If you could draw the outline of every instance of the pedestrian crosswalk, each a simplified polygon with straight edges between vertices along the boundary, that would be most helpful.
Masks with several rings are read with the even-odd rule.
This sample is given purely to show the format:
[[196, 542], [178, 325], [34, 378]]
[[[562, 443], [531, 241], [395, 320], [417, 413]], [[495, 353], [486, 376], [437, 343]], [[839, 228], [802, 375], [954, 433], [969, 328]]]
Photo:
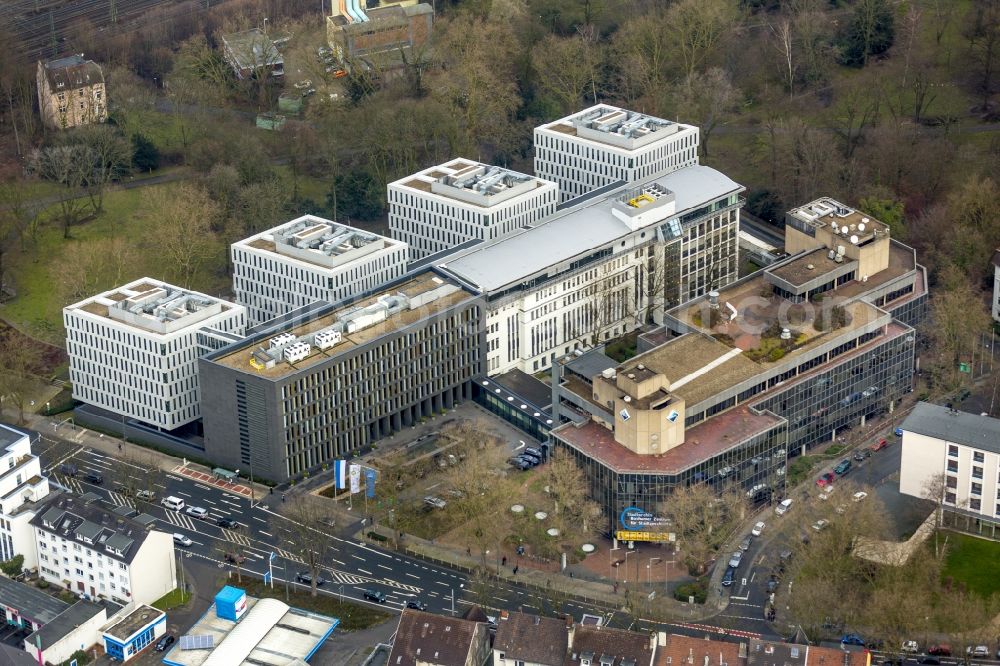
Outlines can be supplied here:
[[225, 540], [245, 546], [252, 546], [251, 541], [247, 536], [240, 534], [228, 529], [222, 529], [221, 531]]
[[83, 494], [85, 491], [80, 481], [72, 477], [61, 475], [55, 475], [58, 483], [68, 489], [72, 492], [78, 494]]
[[299, 556], [286, 550], [279, 548], [274, 548], [277, 555], [287, 560], [292, 561], [299, 563], [304, 563], [304, 560]]
[[193, 519], [181, 513], [173, 511], [166, 511], [165, 514], [167, 521], [176, 526], [195, 531], [197, 531]]
[[126, 496], [120, 493], [112, 491], [108, 491], [108, 495], [111, 502], [116, 506], [128, 505], [135, 509], [134, 505], [130, 502]]

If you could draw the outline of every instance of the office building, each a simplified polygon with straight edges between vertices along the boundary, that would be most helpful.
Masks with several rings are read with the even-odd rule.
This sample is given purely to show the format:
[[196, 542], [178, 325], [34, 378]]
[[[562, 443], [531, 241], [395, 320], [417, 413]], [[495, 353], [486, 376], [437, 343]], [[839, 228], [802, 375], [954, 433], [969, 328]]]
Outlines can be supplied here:
[[550, 367], [555, 358], [599, 344], [662, 318], [663, 309], [734, 282], [738, 273], [737, 244], [742, 187], [712, 168], [693, 165], [637, 186], [621, 186], [605, 196], [566, 207], [534, 227], [446, 256], [437, 267], [485, 294], [487, 301], [487, 371], [492, 375], [516, 368], [531, 374]]
[[109, 112], [104, 78], [102, 68], [91, 60], [85, 60], [82, 55], [73, 55], [44, 63], [39, 61], [37, 65], [36, 78], [39, 107], [43, 122], [46, 126], [57, 129], [64, 129], [105, 121]]
[[389, 224], [392, 236], [408, 244], [412, 261], [475, 240], [490, 240], [508, 235], [555, 213], [558, 200], [557, 188], [554, 183], [499, 167], [486, 165], [466, 159], [455, 159], [388, 184]]
[[901, 493], [937, 502], [942, 508], [942, 521], [946, 526], [992, 539], [1000, 539], [1000, 419], [958, 411], [950, 407], [919, 402], [902, 423], [902, 454], [900, 468], [899, 489]]
[[433, 5], [409, 0], [341, 0], [333, 6], [334, 11], [326, 19], [326, 33], [328, 45], [339, 62], [343, 64], [358, 62], [358, 66], [375, 68], [382, 71], [403, 66], [412, 55], [429, 41], [432, 32], [434, 15]]
[[534, 129], [534, 170], [538, 177], [559, 184], [560, 204], [620, 181], [631, 184], [647, 180], [657, 175], [698, 164], [699, 128], [685, 125], [604, 104], [600, 104]]
[[32, 453], [28, 435], [11, 427], [0, 424], [0, 561], [7, 561], [19, 553], [24, 557], [23, 568], [30, 570], [38, 566], [34, 545], [34, 533], [30, 523], [37, 511], [40, 503], [49, 493], [48, 479], [42, 475], [39, 457]]
[[315, 310], [201, 358], [205, 455], [219, 465], [250, 470], [261, 478], [284, 481], [318, 469], [432, 413], [437, 413], [471, 396], [471, 379], [482, 371], [483, 299], [445, 275], [428, 270], [409, 276], [353, 303], [332, 305]]
[[[668, 511], [672, 488], [705, 481], [718, 489], [737, 488], [751, 501], [762, 502], [783, 495], [786, 459], [832, 439], [845, 427], [861, 426], [874, 415], [893, 411], [900, 398], [912, 389], [915, 331], [904, 319], [915, 323], [926, 304], [924, 269], [916, 263], [914, 250], [889, 239], [887, 226], [870, 219], [851, 231], [856, 212], [841, 205], [829, 210], [825, 204], [809, 210], [817, 215], [808, 228], [816, 232], [813, 242], [797, 248], [794, 255], [715, 292], [673, 308], [664, 315], [665, 328], [640, 337], [640, 353], [623, 364], [591, 355], [555, 365], [553, 381], [558, 395], [553, 402], [554, 422], [571, 421], [551, 431], [552, 443], [570, 454], [586, 472], [592, 497], [601, 504], [620, 540], [659, 539], [663, 531], [653, 528]], [[822, 232], [835, 221], [839, 223], [836, 235]], [[635, 509], [635, 520], [622, 518], [624, 509]]]
[[197, 372], [197, 358], [204, 353], [239, 339], [245, 330], [245, 308], [208, 295], [182, 289], [157, 280], [143, 278], [66, 307], [63, 312], [74, 399], [164, 430], [172, 430], [198, 419], [201, 414], [201, 400]]
[[400, 277], [406, 270], [407, 248], [405, 243], [314, 216], [307, 215], [233, 244], [231, 248], [234, 292], [238, 303], [246, 307], [249, 326], [253, 326], [318, 301], [333, 303], [357, 296]]
[[104, 508], [99, 500], [63, 495], [50, 500], [31, 521], [35, 534], [40, 579], [91, 599], [107, 599], [122, 605], [130, 603], [149, 604], [177, 587], [176, 565], [172, 535], [154, 529]]

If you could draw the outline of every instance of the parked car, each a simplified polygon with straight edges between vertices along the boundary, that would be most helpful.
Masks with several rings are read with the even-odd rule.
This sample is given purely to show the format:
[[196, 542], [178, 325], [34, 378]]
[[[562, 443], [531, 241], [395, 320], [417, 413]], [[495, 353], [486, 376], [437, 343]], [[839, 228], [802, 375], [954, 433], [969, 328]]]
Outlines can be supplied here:
[[928, 655], [922, 658], [919, 663], [924, 666], [940, 666], [941, 662], [939, 658], [935, 656]]
[[767, 592], [772, 593], [776, 592], [780, 584], [780, 577], [776, 574], [771, 574], [767, 582]]
[[860, 449], [854, 453], [853, 458], [856, 461], [860, 462], [871, 456], [873, 452], [869, 449]]
[[190, 506], [185, 509], [186, 514], [196, 518], [203, 519], [207, 518], [209, 514], [208, 510], [202, 507]]
[[[879, 451], [887, 447], [888, 443], [887, 439], [883, 438], [878, 441], [878, 442], [871, 446], [870, 450], [874, 453]], [[901, 429], [897, 428], [897, 435], [901, 436], [902, 432]]]
[[173, 540], [175, 544], [185, 547], [190, 547], [193, 543], [191, 539], [182, 534], [178, 533], [173, 533]]
[[788, 512], [788, 511], [792, 505], [793, 501], [790, 497], [789, 499], [782, 500], [775, 509], [775, 513], [778, 515], [783, 515]]
[[897, 427], [896, 429], [895, 427], [894, 434], [898, 437], [902, 437], [903, 435], [903, 430], [901, 427]]
[[[296, 576], [296, 580], [302, 584], [311, 585], [312, 583], [312, 575], [308, 572], [299, 572]], [[323, 585], [328, 581], [321, 576], [318, 576], [316, 580], [316, 586], [321, 586]]]
[[148, 490], [140, 490], [136, 492], [136, 498], [140, 500], [151, 502], [155, 500], [155, 492]]
[[751, 545], [753, 540], [752, 536], [748, 536], [744, 538], [739, 547], [742, 552], [747, 551]]
[[855, 502], [859, 502], [867, 498], [868, 494], [863, 491], [855, 492], [851, 499]]
[[832, 485], [828, 485], [819, 495], [819, 499], [824, 501], [828, 500], [835, 490], [835, 487]]
[[938, 656], [952, 656], [952, 651], [950, 645], [944, 644], [936, 644], [931, 646], [928, 650], [928, 654]]
[[155, 645], [155, 651], [160, 652], [164, 651], [172, 645], [175, 641], [175, 637], [171, 634], [167, 633], [160, 638]]
[[722, 580], [722, 585], [727, 587], [732, 585], [734, 578], [736, 570], [735, 568], [730, 566], [726, 571]]
[[761, 536], [766, 526], [765, 522], [761, 521], [756, 523], [751, 532], [752, 535], [756, 537]]
[[75, 464], [69, 463], [64, 463], [59, 466], [59, 472], [67, 476], [75, 477], [78, 473], [78, 469]]
[[740, 564], [742, 559], [743, 554], [743, 550], [738, 550], [733, 553], [728, 563], [729, 567], [737, 568]]
[[990, 656], [990, 652], [988, 646], [984, 645], [977, 645], [975, 646], [970, 646], [966, 648], [966, 654], [971, 656], [974, 658], [987, 658]]
[[235, 564], [243, 564], [246, 558], [238, 553], [226, 552], [224, 556], [225, 561]]
[[827, 472], [817, 479], [816, 484], [820, 487], [825, 487], [832, 484], [836, 480], [836, 475], [831, 472]]
[[847, 633], [849, 634], [844, 634], [840, 642], [845, 645], [856, 645], [864, 647], [866, 644], [863, 638], [859, 635], [855, 633]]
[[540, 455], [537, 456], [526, 451], [520, 454], [520, 457], [530, 462], [535, 465], [541, 464], [542, 460]]
[[231, 529], [239, 527], [239, 523], [232, 519], [224, 517], [220, 517], [217, 521], [217, 525], [224, 528]]
[[87, 472], [85, 479], [90, 483], [97, 485], [103, 484], [104, 480], [103, 475], [99, 472], [91, 470]]
[[812, 526], [812, 530], [813, 529], [817, 531], [821, 531], [827, 528], [829, 524], [829, 521], [825, 519], [820, 519], [815, 522]]
[[834, 471], [838, 476], [842, 476], [846, 474], [851, 470], [852, 464], [849, 459], [845, 459], [838, 464], [834, 469]]
[[524, 449], [524, 453], [532, 455], [542, 460], [545, 458], [542, 451], [534, 447], [528, 447]]
[[386, 603], [386, 597], [384, 593], [378, 590], [370, 589], [366, 589], [363, 593], [364, 599], [372, 601], [383, 604]]
[[917, 642], [913, 640], [907, 640], [902, 642], [901, 648], [901, 652], [905, 653], [914, 654], [919, 653], [919, 646]]
[[406, 602], [406, 608], [414, 609], [422, 611], [426, 611], [428, 608], [427, 604], [421, 601], [411, 599]]
[[445, 508], [447, 504], [444, 500], [438, 497], [434, 496], [427, 496], [423, 498], [424, 504], [432, 508], [436, 508], [441, 509]]

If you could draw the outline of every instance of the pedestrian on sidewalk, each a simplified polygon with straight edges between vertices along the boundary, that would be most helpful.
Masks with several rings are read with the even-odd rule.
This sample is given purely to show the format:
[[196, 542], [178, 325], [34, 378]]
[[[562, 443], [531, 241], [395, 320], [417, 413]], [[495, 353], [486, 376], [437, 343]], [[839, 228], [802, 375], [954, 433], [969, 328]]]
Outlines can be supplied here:
[[518, 572], [519, 568], [516, 564], [513, 569], [513, 575], [516, 575]]
[[614, 594], [617, 594], [618, 590], [618, 584], [616, 581], [613, 586], [613, 590]]
[[569, 577], [572, 579], [574, 578], [574, 574], [571, 570], [569, 573]]
[[502, 558], [502, 566], [506, 566], [507, 560], [506, 556], [504, 555]]
[[471, 547], [467, 547], [467, 556], [471, 556]]
[[284, 502], [285, 500], [285, 493], [282, 493], [281, 497], [281, 501]]
[[122, 452], [123, 448], [123, 443], [121, 442], [118, 443], [118, 448], [119, 452]]

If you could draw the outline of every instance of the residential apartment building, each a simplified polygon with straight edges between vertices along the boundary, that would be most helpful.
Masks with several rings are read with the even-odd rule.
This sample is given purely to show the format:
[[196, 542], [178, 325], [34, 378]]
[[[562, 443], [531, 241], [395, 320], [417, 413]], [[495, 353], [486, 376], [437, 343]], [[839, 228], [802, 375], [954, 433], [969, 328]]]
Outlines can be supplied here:
[[197, 358], [206, 352], [240, 339], [245, 329], [245, 308], [205, 294], [187, 290], [147, 277], [65, 307], [63, 313], [74, 398], [83, 402], [164, 430], [172, 430], [198, 419], [201, 414], [201, 394], [198, 383]]
[[359, 296], [399, 277], [406, 271], [407, 253], [406, 243], [311, 215], [306, 215], [233, 244], [231, 248], [234, 291], [237, 303], [246, 307], [248, 324], [253, 326], [318, 301], [332, 303]]
[[582, 111], [534, 128], [534, 169], [537, 177], [558, 183], [561, 203], [589, 194], [593, 191], [617, 182], [636, 183], [667, 172], [698, 164], [699, 128], [685, 125], [604, 104], [599, 104]]
[[[783, 496], [786, 459], [835, 438], [844, 427], [863, 425], [871, 416], [893, 411], [900, 398], [911, 390], [914, 365], [915, 324], [926, 307], [926, 276], [912, 249], [889, 239], [887, 227], [843, 206], [830, 207], [810, 204], [812, 243], [796, 247], [808, 230], [790, 228], [785, 242], [796, 254], [726, 287], [667, 311], [664, 329], [640, 337], [640, 353], [624, 363], [598, 363], [594, 354], [554, 366], [553, 422], [568, 422], [550, 431], [553, 444], [571, 454], [587, 475], [591, 497], [601, 505], [620, 540], [659, 540], [662, 530], [644, 528], [670, 512], [669, 498], [673, 488], [703, 481], [719, 489], [738, 487], [751, 501], [762, 502]], [[635, 508], [638, 518], [626, 520], [622, 511]], [[837, 234], [825, 233], [836, 222]]]
[[8, 560], [19, 554], [24, 556], [24, 569], [33, 569], [38, 565], [34, 545], [34, 533], [30, 522], [37, 512], [39, 504], [49, 493], [48, 479], [41, 474], [41, 464], [37, 455], [32, 454], [28, 435], [11, 427], [0, 424], [0, 561]]
[[316, 470], [414, 422], [471, 397], [471, 379], [482, 371], [484, 300], [446, 275], [429, 270], [408, 276], [352, 303], [332, 305], [308, 313], [203, 357], [200, 362], [205, 455], [222, 466], [250, 469], [260, 477], [280, 482]]
[[387, 663], [396, 666], [484, 666], [490, 652], [490, 632], [486, 623], [458, 617], [450, 617], [404, 608], [400, 617]]
[[487, 301], [487, 372], [492, 375], [516, 368], [531, 374], [549, 368], [556, 358], [606, 341], [661, 318], [663, 309], [734, 282], [738, 270], [737, 249], [742, 187], [717, 171], [703, 166], [691, 166], [634, 186], [621, 186], [602, 197], [566, 207], [537, 225], [444, 258], [437, 267], [485, 294]]
[[255, 28], [246, 31], [221, 35], [223, 57], [233, 70], [237, 78], [243, 80], [262, 75], [279, 77], [284, 75], [283, 62], [283, 57], [273, 40], [268, 37], [266, 33]]
[[901, 493], [938, 502], [943, 509], [942, 518], [945, 525], [992, 539], [1000, 539], [1000, 419], [958, 411], [949, 407], [919, 402], [900, 426], [903, 432], [899, 487]]
[[91, 60], [85, 60], [80, 54], [45, 62], [37, 62], [36, 78], [39, 108], [44, 124], [52, 128], [63, 129], [88, 124], [104, 122], [107, 118], [108, 110], [105, 83], [101, 67]]
[[103, 508], [99, 500], [91, 503], [82, 498], [65, 495], [51, 499], [31, 521], [35, 534], [40, 578], [90, 599], [107, 599], [122, 605], [132, 603], [149, 604], [177, 587], [176, 564], [172, 535], [149, 528], [145, 525]]
[[476, 240], [490, 240], [508, 235], [555, 213], [558, 200], [557, 187], [554, 183], [506, 169], [458, 158], [388, 184], [389, 224], [392, 237], [409, 244], [411, 261]]

